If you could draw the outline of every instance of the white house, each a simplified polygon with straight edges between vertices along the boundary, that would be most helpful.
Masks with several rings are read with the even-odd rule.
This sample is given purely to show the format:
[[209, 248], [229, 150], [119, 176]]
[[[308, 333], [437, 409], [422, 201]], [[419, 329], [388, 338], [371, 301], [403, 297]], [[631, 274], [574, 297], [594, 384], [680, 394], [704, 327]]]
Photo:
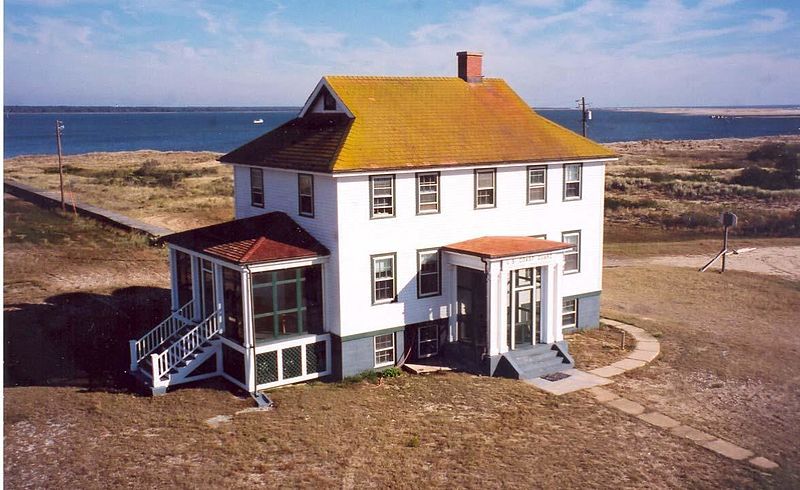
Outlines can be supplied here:
[[167, 236], [171, 264], [173, 315], [140, 339], [131, 341], [131, 367], [159, 394], [169, 385], [220, 375], [250, 392], [327, 375], [335, 379], [437, 355], [487, 374], [526, 378], [566, 369], [572, 365], [563, 336], [564, 330], [598, 326], [602, 259], [604, 165], [615, 158], [613, 152], [538, 115], [501, 79], [482, 78], [480, 54], [458, 52], [458, 77], [364, 77], [330, 76], [321, 79], [296, 118], [220, 158], [234, 169], [236, 220]]

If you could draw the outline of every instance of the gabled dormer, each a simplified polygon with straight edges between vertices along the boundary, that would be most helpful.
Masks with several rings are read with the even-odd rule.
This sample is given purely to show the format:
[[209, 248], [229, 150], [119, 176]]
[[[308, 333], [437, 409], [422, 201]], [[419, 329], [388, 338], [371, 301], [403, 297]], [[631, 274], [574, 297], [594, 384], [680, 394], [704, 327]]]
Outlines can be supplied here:
[[351, 118], [354, 117], [352, 113], [333, 89], [325, 78], [322, 78], [317, 85], [300, 112], [298, 116], [302, 118], [307, 114], [344, 114]]

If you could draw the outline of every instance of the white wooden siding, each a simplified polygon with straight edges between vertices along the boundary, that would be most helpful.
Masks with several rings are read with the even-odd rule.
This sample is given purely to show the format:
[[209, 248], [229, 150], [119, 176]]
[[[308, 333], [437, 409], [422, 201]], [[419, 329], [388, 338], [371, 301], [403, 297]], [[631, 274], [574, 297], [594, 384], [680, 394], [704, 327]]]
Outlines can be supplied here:
[[[526, 205], [527, 171], [525, 167], [497, 167], [496, 208], [474, 209], [474, 169], [461, 169], [441, 172], [440, 181], [441, 213], [416, 216], [416, 178], [412, 173], [395, 174], [395, 200], [396, 218], [369, 219], [369, 178], [365, 176], [338, 177], [339, 262], [342, 273], [339, 285], [341, 308], [340, 328], [343, 336], [449, 316], [448, 303], [453, 285], [447, 272], [443, 269], [442, 296], [418, 299], [416, 293], [416, 253], [418, 249], [438, 247], [455, 242], [487, 235], [528, 236], [546, 234], [548, 239], [560, 241], [562, 231], [581, 230], [580, 273], [563, 276], [562, 289], [564, 297], [601, 290], [604, 163], [588, 163], [583, 165], [582, 199], [563, 202], [563, 165], [550, 165], [547, 176], [547, 204]], [[370, 255], [397, 252], [396, 269], [398, 300], [395, 304], [371, 305], [371, 286]]]
[[324, 302], [324, 320], [327, 331], [338, 334], [339, 304], [339, 271], [337, 231], [337, 211], [336, 182], [330, 175], [314, 174], [314, 218], [299, 215], [297, 172], [264, 168], [264, 208], [251, 206], [250, 193], [250, 174], [249, 167], [236, 165], [234, 169], [234, 189], [235, 218], [240, 219], [274, 211], [280, 211], [286, 213], [320, 242], [328, 248], [332, 255], [325, 267]]

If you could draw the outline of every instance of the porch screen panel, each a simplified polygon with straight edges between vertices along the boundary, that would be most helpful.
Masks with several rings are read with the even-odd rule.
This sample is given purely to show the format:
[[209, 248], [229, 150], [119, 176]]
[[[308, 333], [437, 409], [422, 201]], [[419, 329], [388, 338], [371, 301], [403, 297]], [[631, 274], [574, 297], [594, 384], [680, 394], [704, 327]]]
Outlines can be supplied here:
[[240, 352], [223, 343], [222, 346], [223, 371], [230, 376], [239, 381], [246, 384], [244, 365], [244, 355]]
[[322, 333], [322, 291], [320, 266], [304, 267], [252, 274], [253, 316], [256, 341], [268, 341], [279, 338], [307, 333]]
[[283, 349], [282, 354], [282, 364], [283, 378], [286, 379], [302, 376], [302, 346], [294, 347]]
[[262, 353], [256, 355], [256, 384], [263, 384], [278, 381], [278, 374], [277, 351], [272, 351], [270, 352]]
[[324, 372], [327, 367], [327, 361], [326, 357], [327, 353], [325, 342], [318, 342], [306, 345], [306, 356], [307, 374], [317, 373]]
[[225, 328], [224, 335], [228, 338], [242, 344], [244, 340], [244, 327], [242, 305], [241, 274], [237, 271], [224, 267], [223, 270], [223, 289], [225, 317]]
[[192, 283], [191, 260], [190, 255], [179, 251], [175, 252], [177, 275], [177, 279], [178, 299], [179, 307], [184, 305], [192, 299]]

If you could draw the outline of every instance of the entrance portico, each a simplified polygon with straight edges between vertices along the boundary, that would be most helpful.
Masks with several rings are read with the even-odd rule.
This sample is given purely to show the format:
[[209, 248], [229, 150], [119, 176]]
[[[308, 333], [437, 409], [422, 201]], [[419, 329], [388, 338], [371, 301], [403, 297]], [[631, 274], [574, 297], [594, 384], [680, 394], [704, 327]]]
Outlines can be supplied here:
[[[573, 248], [571, 244], [528, 237], [482, 237], [442, 247], [444, 269], [455, 286], [452, 290], [449, 341], [472, 345], [482, 365], [489, 358], [489, 374], [493, 373], [501, 356], [510, 351], [523, 349], [539, 344], [552, 344], [563, 341], [561, 326], [562, 300], [560, 285], [564, 263], [564, 254]], [[474, 292], [485, 295], [485, 301], [479, 301]], [[477, 288], [473, 282], [481, 279], [485, 282]]]

